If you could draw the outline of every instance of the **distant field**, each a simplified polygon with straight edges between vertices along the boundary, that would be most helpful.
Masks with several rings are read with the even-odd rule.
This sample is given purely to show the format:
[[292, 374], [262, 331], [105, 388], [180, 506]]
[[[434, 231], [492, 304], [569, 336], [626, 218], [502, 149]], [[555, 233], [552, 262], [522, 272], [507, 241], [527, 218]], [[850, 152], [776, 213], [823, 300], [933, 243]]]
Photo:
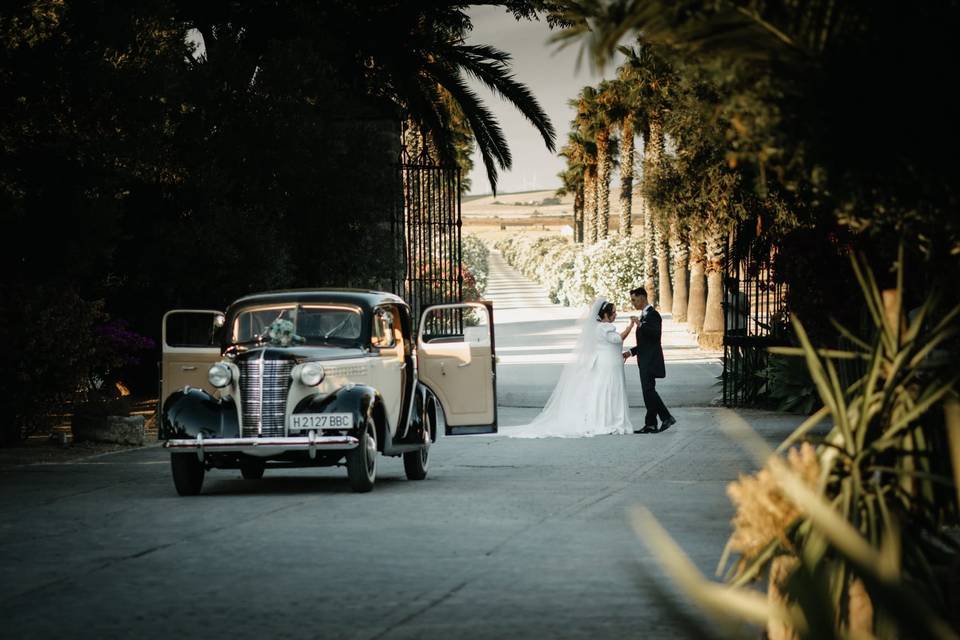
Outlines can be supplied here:
[[[558, 234], [566, 227], [573, 228], [573, 196], [558, 198], [553, 190], [543, 190], [515, 193], [463, 197], [460, 202], [465, 233], [477, 235], [486, 240], [495, 242], [500, 239], [515, 235], [519, 232], [535, 236]], [[610, 231], [619, 229], [619, 189], [611, 193]], [[633, 215], [635, 234], [641, 223], [640, 216]], [[641, 204], [638, 198], [634, 198], [633, 211], [639, 211]]]
[[[553, 189], [514, 193], [503, 193], [495, 195], [469, 196], [461, 198], [461, 210], [465, 225], [472, 220], [491, 224], [501, 221], [506, 224], [512, 224], [516, 221], [524, 220], [528, 222], [533, 221], [537, 224], [564, 224], [572, 220], [573, 206], [573, 195], [558, 197]], [[611, 221], [619, 216], [619, 187], [611, 187], [610, 202]], [[633, 201], [633, 211], [640, 212], [641, 199], [635, 195]]]

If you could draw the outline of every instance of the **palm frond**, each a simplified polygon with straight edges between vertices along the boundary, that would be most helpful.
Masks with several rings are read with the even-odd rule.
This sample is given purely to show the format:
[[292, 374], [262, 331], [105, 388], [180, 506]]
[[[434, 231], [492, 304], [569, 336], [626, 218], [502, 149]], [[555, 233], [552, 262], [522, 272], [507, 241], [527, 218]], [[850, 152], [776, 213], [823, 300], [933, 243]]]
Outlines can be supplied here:
[[463, 70], [472, 75], [501, 97], [515, 106], [521, 113], [540, 133], [548, 149], [552, 152], [556, 149], [555, 140], [556, 134], [552, 123], [534, 95], [528, 87], [516, 81], [506, 64], [510, 56], [490, 46], [457, 45], [450, 49], [450, 58], [460, 64]]
[[435, 63], [429, 65], [430, 73], [453, 97], [461, 106], [475, 137], [493, 193], [496, 193], [497, 179], [497, 166], [503, 169], [509, 169], [512, 165], [511, 154], [502, 131], [494, 116], [482, 102], [473, 90], [469, 88], [458, 71], [452, 70], [444, 65]]

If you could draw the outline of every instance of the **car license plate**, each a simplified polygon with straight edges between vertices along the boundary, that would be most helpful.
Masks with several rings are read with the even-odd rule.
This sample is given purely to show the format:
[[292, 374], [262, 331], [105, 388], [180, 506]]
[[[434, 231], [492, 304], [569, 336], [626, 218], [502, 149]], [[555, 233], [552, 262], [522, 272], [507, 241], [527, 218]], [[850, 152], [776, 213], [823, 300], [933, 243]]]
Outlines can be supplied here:
[[349, 413], [325, 413], [323, 414], [298, 414], [290, 417], [290, 429], [294, 431], [300, 430], [321, 429], [351, 429], [353, 426], [353, 415]]

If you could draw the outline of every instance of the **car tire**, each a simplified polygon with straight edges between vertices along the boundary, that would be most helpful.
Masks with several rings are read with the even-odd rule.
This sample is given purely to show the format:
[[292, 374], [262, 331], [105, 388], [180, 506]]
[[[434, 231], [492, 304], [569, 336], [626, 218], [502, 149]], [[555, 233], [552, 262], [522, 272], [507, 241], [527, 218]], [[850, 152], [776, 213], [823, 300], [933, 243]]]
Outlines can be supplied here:
[[351, 487], [354, 492], [368, 492], [373, 489], [376, 477], [377, 447], [377, 430], [372, 416], [368, 416], [361, 434], [360, 441], [357, 447], [349, 452], [347, 456], [347, 470]]
[[426, 445], [419, 450], [408, 452], [403, 454], [403, 463], [407, 479], [415, 481], [423, 480], [427, 477], [428, 469], [430, 443], [432, 439], [432, 431], [433, 427], [429, 410], [424, 410], [423, 419]]
[[201, 490], [205, 473], [204, 466], [195, 453], [171, 453], [171, 466], [174, 484], [179, 496], [191, 496], [198, 495]]
[[242, 457], [240, 461], [240, 469], [243, 479], [248, 480], [258, 480], [263, 477], [265, 469], [265, 461], [261, 459], [246, 457]]

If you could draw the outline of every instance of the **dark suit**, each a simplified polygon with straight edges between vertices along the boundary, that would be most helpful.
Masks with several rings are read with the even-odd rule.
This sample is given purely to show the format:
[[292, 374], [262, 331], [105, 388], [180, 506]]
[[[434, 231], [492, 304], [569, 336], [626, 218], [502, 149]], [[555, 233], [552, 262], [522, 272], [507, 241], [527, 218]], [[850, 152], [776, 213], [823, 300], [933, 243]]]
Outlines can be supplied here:
[[661, 342], [662, 326], [662, 319], [659, 313], [651, 306], [641, 313], [640, 322], [636, 331], [637, 346], [631, 349], [631, 353], [637, 357], [644, 402], [647, 409], [644, 423], [648, 427], [657, 427], [656, 418], [660, 417], [661, 422], [669, 418], [670, 414], [655, 388], [655, 378], [665, 378], [665, 365]]

